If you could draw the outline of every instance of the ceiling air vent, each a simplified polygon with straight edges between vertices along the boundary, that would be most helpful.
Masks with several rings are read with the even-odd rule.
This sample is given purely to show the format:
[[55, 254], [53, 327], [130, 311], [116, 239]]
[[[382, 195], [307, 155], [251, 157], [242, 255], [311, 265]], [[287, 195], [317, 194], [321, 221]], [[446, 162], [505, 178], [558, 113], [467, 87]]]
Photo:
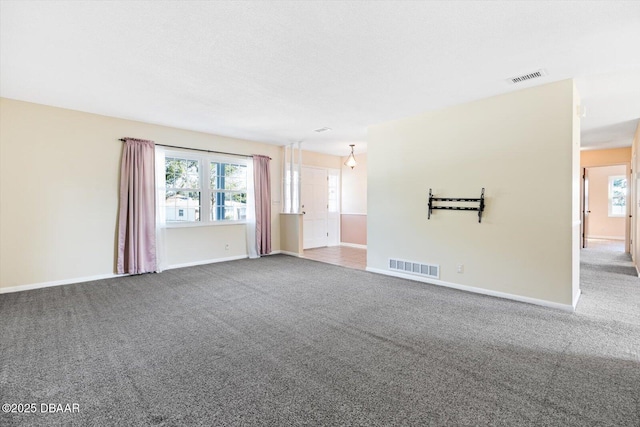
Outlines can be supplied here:
[[509, 78], [508, 81], [509, 82], [513, 84], [519, 83], [533, 79], [541, 77], [548, 75], [547, 74], [546, 70], [542, 69], [539, 69], [539, 70], [526, 74]]

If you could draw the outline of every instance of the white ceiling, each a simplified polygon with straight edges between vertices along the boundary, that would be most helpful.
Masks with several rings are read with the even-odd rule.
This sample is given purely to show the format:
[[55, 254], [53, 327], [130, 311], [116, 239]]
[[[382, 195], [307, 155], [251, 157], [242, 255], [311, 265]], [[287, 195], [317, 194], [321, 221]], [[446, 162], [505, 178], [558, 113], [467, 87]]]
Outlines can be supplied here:
[[[314, 2], [64, 1], [1, 1], [0, 12], [0, 96], [129, 119], [277, 144], [301, 140], [305, 149], [347, 156], [350, 143], [356, 143], [356, 153], [366, 151], [366, 126], [427, 111], [563, 79], [575, 78], [588, 116], [582, 120], [582, 144], [584, 148], [629, 146], [640, 114], [640, 2], [554, 2], [472, 2], [362, 2], [320, 1]], [[505, 79], [542, 68], [548, 70], [548, 76], [518, 85], [508, 84]], [[318, 134], [312, 130], [326, 126], [333, 131]], [[160, 141], [175, 144], [187, 141]]]

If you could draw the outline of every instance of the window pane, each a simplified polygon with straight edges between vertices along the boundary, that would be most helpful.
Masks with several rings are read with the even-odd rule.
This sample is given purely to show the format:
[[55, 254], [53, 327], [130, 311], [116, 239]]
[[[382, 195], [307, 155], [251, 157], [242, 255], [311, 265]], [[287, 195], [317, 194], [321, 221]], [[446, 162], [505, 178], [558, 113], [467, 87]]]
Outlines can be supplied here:
[[228, 177], [244, 180], [246, 181], [246, 166], [242, 165], [230, 164], [226, 164], [225, 167], [225, 175]]
[[247, 178], [246, 165], [242, 165], [230, 163], [214, 162], [210, 162], [209, 172], [210, 186], [212, 191], [210, 203], [210, 208], [211, 212], [210, 217], [211, 221], [242, 220], [246, 219], [246, 198]]
[[166, 187], [177, 187], [176, 182], [186, 171], [186, 163], [180, 159], [172, 158], [167, 157], [165, 161], [166, 169], [165, 175], [166, 177]]
[[219, 163], [214, 162], [210, 162], [210, 188], [213, 189], [218, 189], [217, 179], [218, 173]]
[[626, 177], [622, 176], [609, 176], [609, 216], [624, 216], [626, 213], [626, 204], [627, 182]]
[[213, 206], [212, 209], [212, 221], [237, 221], [246, 220], [246, 207], [240, 206]]
[[199, 188], [199, 174], [197, 173], [188, 173], [186, 177], [186, 183], [185, 188], [195, 189]]
[[166, 221], [169, 222], [193, 222], [200, 221], [200, 192], [174, 191], [166, 191], [165, 207]]
[[199, 170], [199, 168], [198, 161], [193, 160], [189, 160], [187, 161], [188, 173], [193, 173], [198, 174]]
[[221, 184], [219, 188], [223, 188], [226, 190], [234, 190], [236, 191], [241, 190], [245, 190], [246, 188], [246, 177], [245, 179], [237, 178], [231, 177], [233, 178], [226, 178], [224, 182], [224, 188]]
[[174, 188], [197, 189], [200, 187], [199, 174], [199, 161], [184, 159], [167, 157], [165, 160], [166, 171], [165, 169], [166, 187], [169, 188]]
[[232, 192], [213, 192], [210, 200], [211, 212], [211, 220], [215, 221], [232, 220], [246, 220], [246, 193]]
[[613, 200], [612, 201], [614, 206], [624, 207], [626, 199], [626, 179], [622, 178], [618, 178], [613, 180], [613, 192], [612, 196]]

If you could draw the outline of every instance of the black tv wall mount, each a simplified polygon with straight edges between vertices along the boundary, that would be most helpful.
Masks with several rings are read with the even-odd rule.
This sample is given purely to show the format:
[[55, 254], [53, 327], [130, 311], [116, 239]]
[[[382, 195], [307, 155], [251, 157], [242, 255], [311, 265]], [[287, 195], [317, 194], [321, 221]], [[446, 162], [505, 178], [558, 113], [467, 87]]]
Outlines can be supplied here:
[[[432, 193], [432, 188], [429, 189], [428, 210], [428, 219], [430, 219], [433, 210], [453, 210], [476, 211], [478, 212], [478, 222], [481, 223], [482, 216], [485, 206], [484, 196], [485, 188], [482, 188], [480, 198], [446, 198], [434, 197]], [[478, 203], [478, 206], [470, 206], [434, 205], [434, 202], [465, 202]]]

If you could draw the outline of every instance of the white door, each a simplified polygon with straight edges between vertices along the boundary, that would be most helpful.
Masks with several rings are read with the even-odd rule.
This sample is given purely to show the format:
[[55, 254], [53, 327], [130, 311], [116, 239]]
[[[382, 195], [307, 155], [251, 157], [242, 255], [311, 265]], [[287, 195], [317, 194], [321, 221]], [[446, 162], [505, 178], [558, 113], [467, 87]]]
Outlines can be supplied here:
[[581, 203], [582, 207], [581, 236], [581, 248], [587, 248], [588, 226], [589, 203], [589, 189], [588, 168], [583, 168], [582, 185], [582, 198]]
[[301, 197], [303, 217], [303, 248], [305, 249], [328, 246], [328, 209], [327, 170], [307, 167], [302, 167], [302, 191]]
[[636, 257], [637, 233], [638, 206], [640, 202], [640, 196], [637, 191], [640, 191], [640, 187], [636, 178], [637, 174], [635, 171], [636, 167], [636, 154], [634, 151], [629, 173], [630, 193], [631, 196], [628, 201], [628, 213], [630, 225], [629, 239], [629, 251], [632, 257], [632, 260], [637, 263]]
[[328, 246], [335, 246], [340, 244], [340, 170], [336, 169], [327, 169], [328, 177], [328, 203], [327, 201], [328, 209]]

